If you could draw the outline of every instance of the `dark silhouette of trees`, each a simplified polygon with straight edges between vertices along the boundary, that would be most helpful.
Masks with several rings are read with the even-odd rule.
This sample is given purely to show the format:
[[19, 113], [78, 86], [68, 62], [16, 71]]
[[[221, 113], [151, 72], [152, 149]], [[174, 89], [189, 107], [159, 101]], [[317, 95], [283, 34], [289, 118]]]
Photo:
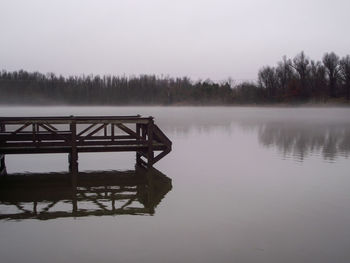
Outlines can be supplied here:
[[350, 100], [350, 57], [348, 54], [347, 56], [341, 59], [339, 64], [340, 68], [340, 73], [342, 78], [344, 82], [346, 92], [346, 96], [347, 100]]
[[279, 89], [279, 99], [280, 101], [284, 99], [287, 95], [288, 88], [288, 84], [290, 83], [293, 78], [293, 71], [291, 67], [290, 66], [291, 62], [289, 58], [288, 60], [284, 55], [282, 61], [278, 62], [276, 69], [277, 84]]
[[310, 87], [311, 97], [325, 100], [327, 96], [327, 92], [326, 87], [327, 87], [326, 78], [326, 72], [325, 68], [322, 64], [322, 63], [318, 61], [316, 62], [312, 60], [310, 64], [310, 68], [309, 83]]
[[265, 92], [264, 89], [257, 85], [253, 83], [245, 82], [236, 86], [232, 91], [233, 103], [240, 104], [247, 104], [245, 103], [254, 104], [259, 104], [267, 101], [265, 96]]
[[62, 77], [51, 73], [44, 75], [37, 72], [31, 73], [21, 70], [20, 71], [10, 72], [4, 71], [0, 72], [0, 103], [12, 104], [16, 103], [37, 104], [63, 104], [86, 105], [162, 105], [185, 104], [217, 104], [219, 105], [231, 103], [232, 95], [232, 91], [231, 86], [227, 83], [218, 84], [208, 80], [194, 83], [188, 78], [170, 78], [166, 77], [162, 78], [151, 75], [144, 75], [127, 77], [123, 76], [103, 76], [95, 75]]
[[238, 104], [289, 103], [310, 101], [321, 102], [337, 97], [337, 101], [342, 98], [350, 100], [350, 55], [345, 56], [341, 60], [334, 52], [326, 53], [323, 57], [322, 62], [309, 59], [304, 52], [301, 52], [291, 59], [284, 56], [275, 67], [271, 66], [262, 67], [258, 73], [258, 80], [254, 82], [245, 82], [233, 85], [231, 79], [217, 84], [209, 79], [195, 82], [187, 77], [180, 78], [160, 77], [153, 75], [126, 76], [96, 75], [68, 76], [70, 77], [58, 76], [53, 73], [44, 74], [37, 72], [28, 72], [21, 70], [12, 72], [0, 71], [0, 104], [31, 104], [35, 105], [48, 104], [95, 105], [225, 105]]
[[268, 66], [264, 66], [258, 73], [258, 85], [263, 89], [265, 89], [267, 99], [272, 102], [277, 100], [276, 99], [276, 94], [278, 82], [277, 81], [276, 72], [275, 68]]
[[333, 52], [329, 53], [326, 53], [323, 58], [323, 63], [326, 69], [327, 75], [328, 75], [329, 85], [330, 96], [332, 97], [336, 97], [337, 93], [336, 88], [338, 75], [339, 69], [339, 57]]
[[300, 53], [294, 58], [292, 63], [290, 64], [292, 68], [294, 68], [297, 74], [296, 74], [298, 79], [300, 88], [298, 89], [298, 93], [300, 93], [296, 95], [301, 99], [307, 99], [310, 95], [307, 83], [309, 75], [310, 67], [309, 63], [310, 63], [309, 59], [306, 56], [303, 51]]

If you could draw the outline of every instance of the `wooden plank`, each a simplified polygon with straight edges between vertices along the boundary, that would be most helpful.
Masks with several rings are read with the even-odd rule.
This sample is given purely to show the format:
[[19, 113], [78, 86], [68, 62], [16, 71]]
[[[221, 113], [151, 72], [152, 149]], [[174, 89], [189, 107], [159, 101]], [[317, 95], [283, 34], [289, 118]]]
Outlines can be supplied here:
[[[111, 120], [105, 119], [94, 119], [88, 120], [83, 119], [75, 122], [78, 124], [90, 124], [95, 123], [99, 124], [108, 123], [112, 123], [116, 124], [121, 123], [136, 123], [147, 124], [148, 122], [148, 118], [140, 118], [136, 119], [109, 119]], [[64, 119], [61, 120], [44, 120], [48, 123], [52, 125], [61, 124], [68, 124], [74, 120], [68, 119], [64, 120]], [[19, 121], [9, 121], [3, 122], [3, 124], [10, 125], [17, 125], [26, 124], [24, 123], [30, 120], [28, 120], [23, 120]], [[44, 121], [42, 120], [31, 120], [29, 121], [32, 123], [41, 123]]]
[[[8, 133], [4, 134], [0, 134], [0, 143], [1, 141], [6, 142], [4, 141], [11, 142], [16, 142], [27, 141], [32, 140], [32, 132], [29, 133], [13, 135], [9, 135]], [[40, 133], [36, 135], [39, 137], [41, 141], [51, 140], [56, 141], [54, 140], [59, 140], [59, 138], [51, 133], [47, 133], [41, 132]], [[111, 136], [97, 136], [97, 135], [90, 138], [85, 139], [86, 141], [91, 140], [106, 140], [110, 139], [110, 141], [113, 137]], [[123, 140], [134, 139], [134, 137], [129, 135], [117, 135], [119, 136], [115, 136], [114, 139], [119, 140]], [[62, 136], [67, 140], [71, 138], [71, 133], [69, 132], [58, 132], [61, 138]]]
[[136, 119], [149, 119], [147, 118], [142, 117], [139, 115], [131, 115], [129, 116], [49, 116], [45, 117], [45, 116], [25, 117], [0, 117], [0, 121], [2, 122], [11, 121], [34, 120], [46, 121], [47, 119], [48, 121], [55, 120], [73, 120], [77, 121], [82, 120], [115, 120]]
[[50, 153], [69, 153], [71, 149], [71, 147], [69, 146], [63, 147], [65, 146], [59, 146], [55, 147], [40, 147], [42, 148], [34, 147], [15, 147], [17, 148], [11, 147], [1, 147], [1, 153], [6, 154], [31, 154]]
[[[116, 141], [106, 140], [98, 140], [94, 141], [90, 140], [91, 141], [81, 141], [83, 142], [77, 141], [76, 145], [77, 144], [78, 146], [91, 145], [101, 146], [110, 145], [147, 145], [148, 143], [147, 141], [143, 140], [120, 140]], [[70, 146], [73, 144], [70, 142], [46, 142], [42, 141], [39, 145], [37, 143], [29, 142], [14, 142], [4, 143], [0, 144], [3, 147], [8, 147], [6, 148], [15, 147], [40, 147], [61, 146]]]
[[[68, 153], [72, 150], [70, 146], [52, 146], [48, 147], [1, 147], [1, 154], [30, 154], [51, 153]], [[98, 146], [77, 146], [78, 152], [115, 152], [142, 151], [148, 149], [148, 145], [103, 145], [102, 148], [99, 144]], [[154, 151], [163, 151], [167, 149], [167, 148], [164, 144], [154, 143], [152, 147]]]
[[[122, 145], [119, 146], [107, 146], [103, 147], [89, 146], [78, 147], [78, 151], [81, 152], [132, 152], [149, 149], [147, 145], [130, 145], [126, 146]], [[164, 150], [166, 147], [163, 145], [157, 145], [153, 147], [155, 151], [156, 150]]]
[[86, 123], [143, 123], [147, 123], [151, 117], [142, 117], [139, 115], [133, 115], [131, 116], [65, 116], [37, 117], [0, 117], [1, 124], [25, 124], [26, 122], [37, 123], [41, 123], [45, 120], [45, 123], [50, 125], [55, 124], [68, 124], [74, 120], [77, 124]]
[[40, 143], [34, 142], [14, 142], [2, 143], [0, 144], [1, 148], [11, 148], [28, 147], [36, 147], [40, 148], [41, 147], [60, 146], [64, 146], [71, 147], [71, 142], [45, 142], [41, 141]]

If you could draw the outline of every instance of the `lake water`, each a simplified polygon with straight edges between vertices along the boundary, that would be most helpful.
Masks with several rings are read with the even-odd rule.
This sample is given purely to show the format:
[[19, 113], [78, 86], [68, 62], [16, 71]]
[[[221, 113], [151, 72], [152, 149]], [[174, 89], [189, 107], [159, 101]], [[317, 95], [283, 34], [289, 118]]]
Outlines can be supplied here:
[[[167, 185], [152, 212], [114, 215], [108, 214], [73, 217], [58, 217], [45, 220], [33, 219], [0, 219], [0, 262], [9, 262], [202, 262], [350, 262], [350, 108], [275, 108], [243, 107], [10, 107], [0, 107], [0, 116], [81, 115], [129, 115], [138, 114], [155, 117], [155, 122], [173, 142], [173, 151], [154, 166], [171, 181], [171, 186]], [[6, 157], [8, 173], [37, 172], [65, 172], [68, 168], [66, 155], [55, 154], [51, 155], [15, 155]], [[127, 176], [127, 171], [134, 168], [135, 154], [94, 153], [79, 155], [79, 171], [97, 170], [106, 172], [116, 170]], [[6, 204], [0, 203], [0, 215], [19, 209]], [[67, 201], [57, 205], [62, 209], [71, 210], [71, 204]], [[33, 204], [28, 202], [24, 208], [32, 210]], [[87, 211], [94, 204], [85, 203]], [[37, 210], [43, 209], [44, 204], [39, 204]]]

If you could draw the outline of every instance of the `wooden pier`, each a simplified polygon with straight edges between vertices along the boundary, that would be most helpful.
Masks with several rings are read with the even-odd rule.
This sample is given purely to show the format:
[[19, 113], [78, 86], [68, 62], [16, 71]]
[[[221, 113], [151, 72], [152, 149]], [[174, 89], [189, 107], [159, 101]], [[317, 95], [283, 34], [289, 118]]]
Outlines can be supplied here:
[[75, 174], [78, 172], [78, 154], [85, 152], [136, 152], [136, 164], [150, 168], [171, 151], [172, 143], [169, 139], [154, 122], [153, 117], [143, 117], [137, 115], [135, 116], [80, 116], [58, 117], [0, 117], [0, 174], [6, 174], [5, 155], [10, 154], [34, 154], [65, 153], [69, 153], [69, 170]]

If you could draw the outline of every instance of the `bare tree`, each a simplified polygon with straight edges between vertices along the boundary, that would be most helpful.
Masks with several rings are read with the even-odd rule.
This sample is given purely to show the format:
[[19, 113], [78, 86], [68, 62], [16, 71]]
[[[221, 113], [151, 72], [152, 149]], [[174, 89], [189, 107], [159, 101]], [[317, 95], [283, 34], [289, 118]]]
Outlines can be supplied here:
[[326, 75], [325, 68], [320, 61], [316, 62], [312, 60], [310, 64], [310, 80], [311, 92], [313, 97], [317, 97], [322, 96], [324, 100], [326, 96]]
[[339, 66], [339, 57], [333, 52], [329, 53], [326, 53], [323, 57], [323, 63], [326, 69], [327, 75], [328, 75], [329, 85], [330, 96], [332, 97], [336, 97], [336, 88], [337, 80], [339, 75], [338, 74], [340, 69]]
[[344, 81], [345, 85], [346, 92], [346, 96], [347, 100], [350, 100], [350, 56], [348, 55], [347, 55], [340, 60], [339, 65], [340, 69], [340, 73]]
[[268, 66], [266, 66], [261, 69], [258, 74], [258, 80], [259, 86], [266, 89], [266, 91], [268, 99], [272, 99], [273, 100], [275, 99], [277, 84], [276, 72], [275, 68]]
[[307, 90], [307, 80], [310, 69], [309, 63], [310, 63], [309, 59], [306, 56], [304, 52], [305, 51], [302, 51], [294, 57], [293, 61], [294, 62], [289, 65], [294, 68], [297, 73], [299, 77], [302, 95], [305, 96], [303, 97], [307, 96], [308, 91]]
[[281, 90], [282, 96], [286, 94], [288, 84], [293, 77], [293, 70], [290, 65], [291, 65], [291, 63], [290, 59], [287, 59], [286, 56], [283, 56], [282, 61], [278, 62], [276, 70], [276, 75], [278, 83], [278, 86]]

